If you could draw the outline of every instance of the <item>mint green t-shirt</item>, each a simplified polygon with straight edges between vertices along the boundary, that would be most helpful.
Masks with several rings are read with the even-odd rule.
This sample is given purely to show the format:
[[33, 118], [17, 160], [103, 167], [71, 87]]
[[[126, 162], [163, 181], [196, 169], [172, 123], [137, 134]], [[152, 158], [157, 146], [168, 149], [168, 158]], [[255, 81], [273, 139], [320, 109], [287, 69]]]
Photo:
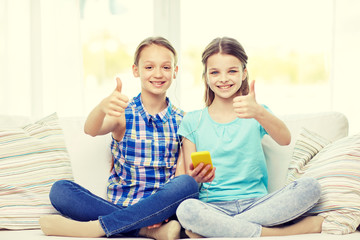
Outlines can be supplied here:
[[207, 202], [229, 201], [263, 196], [268, 193], [267, 188], [268, 176], [266, 162], [261, 143], [263, 136], [267, 134], [263, 127], [254, 119], [243, 119], [237, 118], [233, 121], [225, 124], [218, 123], [213, 120], [208, 113], [208, 108], [187, 113], [181, 122], [178, 134], [188, 139], [196, 145], [197, 151], [210, 151], [213, 164], [216, 168], [215, 174], [215, 178], [212, 183], [204, 183], [200, 191], [200, 200]]

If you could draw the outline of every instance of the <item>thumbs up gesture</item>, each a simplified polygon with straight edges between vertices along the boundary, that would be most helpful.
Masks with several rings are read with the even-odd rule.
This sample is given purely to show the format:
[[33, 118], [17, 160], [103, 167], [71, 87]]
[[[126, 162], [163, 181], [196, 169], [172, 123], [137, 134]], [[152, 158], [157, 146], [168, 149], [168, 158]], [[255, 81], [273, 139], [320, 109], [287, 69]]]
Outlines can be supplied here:
[[233, 104], [234, 110], [238, 117], [241, 118], [256, 118], [259, 112], [259, 109], [260, 105], [256, 102], [255, 91], [255, 80], [253, 80], [250, 84], [249, 88], [250, 87], [248, 95], [235, 97], [233, 100]]
[[112, 94], [104, 99], [101, 103], [101, 107], [103, 112], [108, 115], [111, 116], [116, 117], [120, 117], [122, 113], [124, 113], [125, 108], [127, 107], [128, 103], [129, 100], [127, 96], [121, 93], [122, 89], [122, 82], [121, 80], [118, 76], [116, 79], [117, 85], [115, 89]]

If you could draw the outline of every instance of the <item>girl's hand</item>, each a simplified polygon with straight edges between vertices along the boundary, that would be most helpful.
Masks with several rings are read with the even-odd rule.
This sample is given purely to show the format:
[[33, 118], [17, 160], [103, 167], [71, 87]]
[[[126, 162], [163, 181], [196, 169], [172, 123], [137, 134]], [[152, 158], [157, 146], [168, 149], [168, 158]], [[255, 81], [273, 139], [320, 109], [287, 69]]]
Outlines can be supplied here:
[[291, 134], [284, 122], [268, 111], [261, 105], [257, 104], [255, 96], [255, 80], [253, 80], [250, 85], [249, 94], [245, 96], [241, 96], [235, 97], [233, 101], [234, 101], [233, 106], [235, 112], [239, 118], [253, 118], [259, 122], [260, 124], [266, 131], [278, 144], [283, 146], [287, 145], [291, 143]]
[[119, 77], [116, 78], [117, 84], [117, 86], [113, 93], [102, 101], [100, 104], [102, 110], [106, 115], [116, 117], [120, 117], [122, 113], [124, 113], [126, 106], [127, 108], [128, 102], [129, 100], [127, 96], [126, 96], [121, 93], [122, 87], [122, 83]]
[[261, 107], [256, 101], [255, 92], [255, 80], [253, 80], [250, 85], [250, 87], [248, 95], [235, 97], [233, 100], [233, 104], [234, 110], [238, 117], [241, 118], [245, 118], [247, 119], [252, 118], [256, 118], [261, 110], [260, 111]]
[[214, 166], [213, 169], [209, 172], [211, 165], [209, 164], [204, 167], [204, 163], [200, 163], [194, 170], [194, 167], [192, 163], [190, 163], [190, 170], [189, 175], [193, 177], [198, 183], [209, 182], [213, 181], [215, 177], [215, 172], [216, 168]]

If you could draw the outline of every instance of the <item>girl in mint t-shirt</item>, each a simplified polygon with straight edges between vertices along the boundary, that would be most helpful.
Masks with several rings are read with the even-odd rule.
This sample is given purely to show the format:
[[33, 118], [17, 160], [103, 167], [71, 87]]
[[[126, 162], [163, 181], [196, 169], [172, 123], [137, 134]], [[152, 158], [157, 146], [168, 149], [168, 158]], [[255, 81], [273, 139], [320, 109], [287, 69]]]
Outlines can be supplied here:
[[[284, 123], [270, 112], [266, 106], [258, 104], [255, 97], [255, 80], [248, 84], [247, 56], [241, 44], [235, 39], [225, 37], [214, 39], [206, 48], [202, 55], [202, 60], [204, 67], [203, 79], [206, 87], [205, 98], [206, 107], [201, 110], [190, 112], [184, 116], [178, 132], [183, 138], [183, 150], [187, 172], [200, 184], [200, 199], [188, 199], [181, 203], [177, 210], [178, 219], [190, 237], [251, 237], [285, 235], [321, 232], [321, 225], [324, 219], [320, 216], [310, 216], [284, 227], [277, 226], [298, 218], [314, 206], [320, 198], [320, 186], [316, 180], [311, 178], [300, 179], [273, 193], [269, 194], [267, 190], [268, 177], [266, 163], [261, 143], [263, 136], [268, 133], [279, 145], [288, 145], [291, 140], [290, 132]], [[214, 167], [208, 175], [209, 166], [201, 164], [194, 169], [190, 155], [196, 151], [210, 151]]]

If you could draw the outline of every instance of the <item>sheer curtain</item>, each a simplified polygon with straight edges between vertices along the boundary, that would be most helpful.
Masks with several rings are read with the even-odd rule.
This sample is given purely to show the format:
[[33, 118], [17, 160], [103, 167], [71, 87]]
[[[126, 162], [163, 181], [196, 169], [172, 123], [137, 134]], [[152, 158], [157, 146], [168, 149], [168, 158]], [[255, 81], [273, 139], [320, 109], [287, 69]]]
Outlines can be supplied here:
[[83, 89], [80, 34], [79, 28], [80, 22], [79, 0], [0, 0], [0, 114], [22, 115], [38, 118], [55, 111], [62, 116], [72, 116], [83, 115]]

